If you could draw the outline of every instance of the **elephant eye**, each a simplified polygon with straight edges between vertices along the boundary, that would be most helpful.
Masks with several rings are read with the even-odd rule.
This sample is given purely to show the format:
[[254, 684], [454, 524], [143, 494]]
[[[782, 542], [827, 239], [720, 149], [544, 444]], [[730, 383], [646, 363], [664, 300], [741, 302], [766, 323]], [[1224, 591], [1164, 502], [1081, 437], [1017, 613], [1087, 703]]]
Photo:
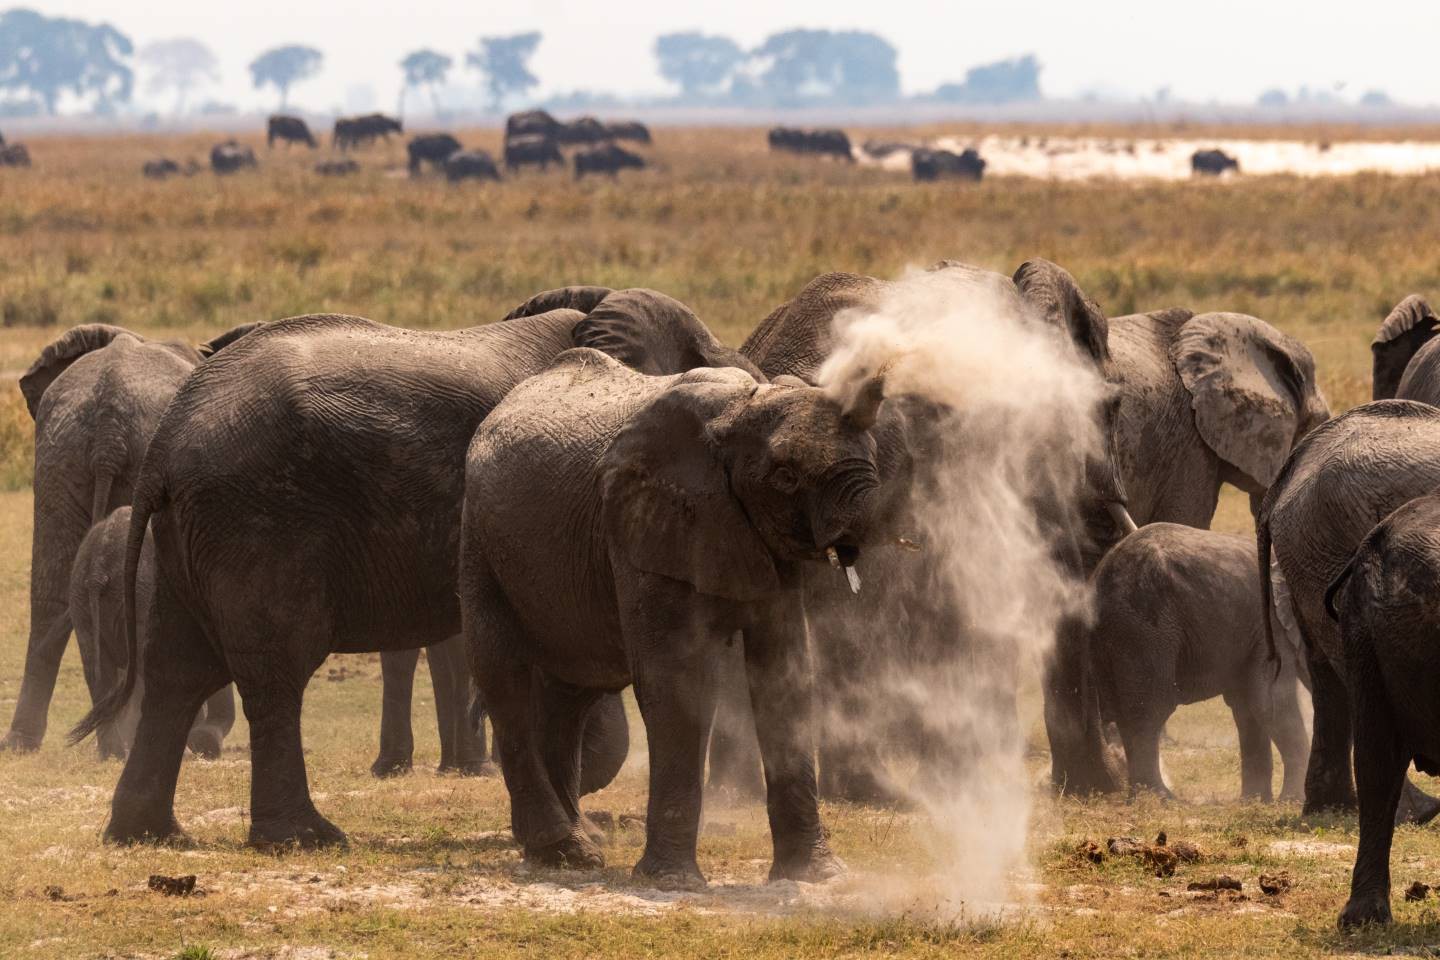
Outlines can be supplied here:
[[792, 493], [798, 488], [799, 482], [795, 472], [788, 467], [781, 464], [772, 469], [770, 476], [770, 483], [787, 494]]

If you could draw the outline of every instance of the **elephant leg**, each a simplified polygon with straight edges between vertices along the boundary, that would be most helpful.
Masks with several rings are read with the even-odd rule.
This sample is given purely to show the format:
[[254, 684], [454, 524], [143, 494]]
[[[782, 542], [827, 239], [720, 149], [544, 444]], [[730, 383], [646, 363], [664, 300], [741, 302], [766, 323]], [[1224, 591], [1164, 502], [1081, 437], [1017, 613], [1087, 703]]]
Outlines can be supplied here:
[[1147, 791], [1169, 801], [1175, 797], [1164, 781], [1160, 763], [1160, 745], [1164, 729], [1174, 706], [1167, 704], [1163, 711], [1151, 711], [1134, 718], [1126, 718], [1117, 723], [1126, 758], [1130, 795], [1134, 796], [1142, 791]]
[[196, 755], [206, 759], [218, 759], [221, 754], [224, 739], [233, 727], [235, 716], [234, 691], [232, 685], [228, 684], [208, 699], [195, 721], [187, 738], [187, 746]]
[[251, 824], [248, 838], [251, 845], [265, 849], [296, 847], [304, 849], [347, 844], [345, 834], [317, 811], [310, 796], [302, 746], [301, 719], [304, 680], [308, 680], [308, 671], [300, 683], [268, 674], [235, 678], [251, 733]]
[[152, 840], [184, 839], [183, 833], [174, 815], [174, 800], [179, 771], [192, 721], [206, 699], [231, 681], [229, 671], [182, 606], [162, 584], [156, 598], [151, 621], [151, 632], [142, 662], [144, 688], [140, 703], [140, 716], [133, 743], [112, 799], [111, 817], [104, 834], [106, 840], [125, 843]]
[[71, 628], [67, 603], [31, 598], [31, 625], [20, 691], [10, 729], [0, 742], [0, 751], [30, 752], [39, 749], [48, 724], [48, 709]]
[[414, 744], [411, 722], [413, 684], [420, 653], [419, 649], [384, 651], [380, 654], [382, 673], [382, 710], [379, 753], [371, 768], [372, 775], [381, 778], [406, 774], [412, 769]]
[[1351, 722], [1349, 694], [1341, 677], [1323, 656], [1311, 657], [1312, 698], [1314, 709], [1312, 746], [1306, 775], [1304, 813], [1309, 814], [1328, 809], [1352, 809], [1357, 805], [1351, 763]]
[[[75, 623], [76, 644], [80, 652], [83, 672], [93, 705], [101, 700], [120, 679], [123, 674], [123, 664], [118, 668], [101, 650], [95, 636], [96, 626], [93, 614], [90, 623]], [[118, 719], [102, 723], [96, 732], [98, 753], [101, 760], [125, 758], [127, 745]]]
[[629, 730], [623, 698], [618, 694], [605, 693], [600, 697], [588, 715], [582, 740], [579, 791], [582, 797], [595, 792], [609, 785], [619, 773], [628, 757], [629, 749]]
[[1271, 733], [1268, 717], [1270, 706], [1268, 699], [1249, 690], [1236, 693], [1227, 693], [1224, 698], [1231, 711], [1238, 732], [1241, 769], [1241, 798], [1258, 800], [1267, 803], [1273, 800], [1273, 760], [1271, 752]]
[[1352, 662], [1354, 731], [1358, 747], [1355, 766], [1359, 801], [1359, 842], [1352, 877], [1351, 895], [1338, 920], [1344, 929], [1367, 923], [1387, 923], [1391, 921], [1389, 860], [1397, 809], [1410, 760], [1404, 748], [1387, 698], [1381, 684], [1379, 667], [1371, 653]]
[[579, 805], [583, 750], [582, 745], [590, 718], [598, 701], [604, 694], [600, 691], [572, 687], [553, 679], [538, 684], [537, 695], [543, 731], [541, 741], [542, 756], [546, 771], [554, 791], [572, 824], [582, 829], [589, 836], [603, 840], [603, 834], [583, 820]]
[[745, 646], [746, 668], [766, 779], [768, 817], [772, 835], [773, 859], [769, 879], [820, 880], [842, 873], [845, 865], [831, 853], [819, 815], [815, 762], [814, 709], [811, 668], [808, 661], [804, 615], [801, 609], [780, 607], [746, 631]]
[[1310, 738], [1305, 726], [1298, 698], [1298, 684], [1288, 670], [1274, 686], [1272, 697], [1272, 739], [1281, 756], [1283, 768], [1283, 780], [1279, 799], [1283, 801], [1301, 801], [1304, 795], [1303, 778], [1310, 750]]
[[1044, 686], [1044, 718], [1052, 759], [1051, 782], [1055, 791], [1077, 795], [1118, 792], [1120, 786], [1118, 769], [1112, 768], [1098, 716], [1098, 705], [1089, 674], [1089, 626], [1077, 617], [1065, 617], [1058, 627], [1056, 648], [1045, 669]]
[[1440, 800], [1424, 792], [1407, 776], [1404, 782], [1400, 799], [1395, 815], [1395, 824], [1426, 825], [1440, 813]]
[[440, 643], [426, 648], [426, 657], [432, 681], [441, 749], [439, 772], [453, 771], [466, 775], [483, 775], [495, 772], [493, 766], [488, 762], [483, 726], [478, 731], [471, 725], [468, 714], [471, 695], [471, 682], [463, 636], [457, 634]]
[[734, 639], [720, 655], [717, 687], [717, 702], [709, 746], [709, 773], [708, 784], [710, 788], [732, 791], [738, 796], [748, 798], [761, 798], [764, 792], [763, 776], [748, 689], [744, 671], [743, 640]]
[[714, 656], [660, 657], [658, 650], [645, 649], [643, 661], [633, 664], [635, 693], [646, 728], [650, 754], [650, 780], [645, 851], [633, 870], [635, 876], [684, 887], [706, 884], [697, 862], [697, 842], [703, 799], [704, 764], [717, 693]]

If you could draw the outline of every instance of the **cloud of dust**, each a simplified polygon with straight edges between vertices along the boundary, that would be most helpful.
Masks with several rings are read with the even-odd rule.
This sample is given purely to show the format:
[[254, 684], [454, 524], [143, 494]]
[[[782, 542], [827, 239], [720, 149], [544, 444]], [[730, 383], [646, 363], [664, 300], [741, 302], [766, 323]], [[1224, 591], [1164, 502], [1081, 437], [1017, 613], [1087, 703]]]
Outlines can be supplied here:
[[908, 395], [936, 405], [934, 424], [941, 442], [919, 487], [914, 519], [922, 551], [900, 560], [901, 551], [881, 548], [856, 564], [866, 581], [856, 604], [855, 630], [883, 621], [883, 635], [869, 638], [886, 651], [880, 676], [864, 676], [859, 718], [852, 690], [848, 717], [825, 716], [828, 729], [843, 726], [889, 761], [908, 755], [912, 771], [890, 762], [891, 785], [915, 807], [922, 845], [934, 854], [935, 876], [880, 882], [878, 895], [888, 908], [928, 910], [948, 918], [990, 912], [1009, 901], [1025, 858], [1032, 780], [1025, 767], [1023, 731], [1032, 725], [1017, 718], [1019, 685], [1035, 686], [1062, 617], [1086, 610], [1085, 586], [1056, 559], [1056, 531], [1074, 528], [1087, 458], [1102, 452], [1102, 435], [1095, 414], [1106, 387], [1096, 371], [1076, 355], [1064, 333], [1045, 325], [1005, 278], [961, 267], [911, 273], [889, 287], [876, 309], [847, 311], [835, 318], [837, 346], [818, 375], [821, 386], [842, 402], [876, 373], [884, 370], [887, 396]]

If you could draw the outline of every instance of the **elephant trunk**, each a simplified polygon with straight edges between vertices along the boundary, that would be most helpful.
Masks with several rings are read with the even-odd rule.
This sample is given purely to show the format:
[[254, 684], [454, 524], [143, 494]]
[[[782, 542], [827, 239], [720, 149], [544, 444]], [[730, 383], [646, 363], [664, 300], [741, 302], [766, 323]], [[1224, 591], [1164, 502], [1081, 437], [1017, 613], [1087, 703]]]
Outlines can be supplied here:
[[846, 566], [852, 566], [861, 543], [867, 535], [879, 502], [880, 483], [874, 465], [866, 463], [862, 465], [845, 466], [834, 472], [827, 482], [820, 486], [810, 512], [812, 536], [817, 549], [836, 548], [841, 562]]

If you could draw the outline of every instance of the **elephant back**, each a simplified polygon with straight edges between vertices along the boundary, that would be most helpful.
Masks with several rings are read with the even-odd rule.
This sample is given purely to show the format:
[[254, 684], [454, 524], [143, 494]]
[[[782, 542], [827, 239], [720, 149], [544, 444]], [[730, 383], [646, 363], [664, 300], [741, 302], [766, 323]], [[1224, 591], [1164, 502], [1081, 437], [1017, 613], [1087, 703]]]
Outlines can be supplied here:
[[41, 354], [20, 379], [19, 384], [32, 420], [37, 416], [41, 400], [48, 387], [77, 360], [88, 353], [106, 347], [118, 337], [127, 336], [144, 343], [143, 337], [121, 327], [105, 324], [84, 324], [72, 328], [44, 348]]
[[849, 273], [833, 272], [814, 277], [795, 297], [778, 307], [758, 325], [741, 347], [741, 352], [769, 377], [788, 375], [813, 383], [823, 362], [834, 346], [834, 317], [847, 309], [878, 307], [883, 291], [890, 285], [871, 277]]

